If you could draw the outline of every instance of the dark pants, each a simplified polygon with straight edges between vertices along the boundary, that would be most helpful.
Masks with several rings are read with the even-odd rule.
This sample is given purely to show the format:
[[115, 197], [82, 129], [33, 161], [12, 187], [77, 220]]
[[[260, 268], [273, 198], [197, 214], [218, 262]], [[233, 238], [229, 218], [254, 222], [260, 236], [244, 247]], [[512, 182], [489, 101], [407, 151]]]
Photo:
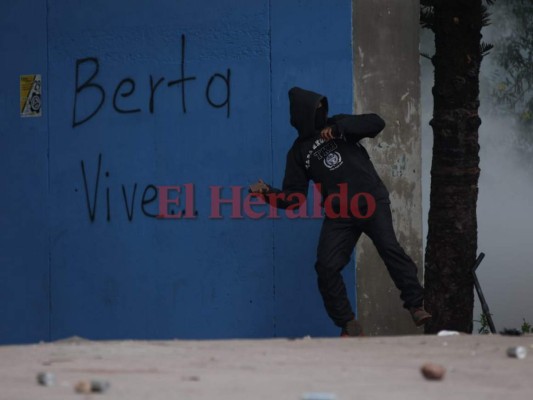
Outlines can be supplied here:
[[423, 289], [419, 282], [417, 275], [417, 267], [398, 242], [393, 228], [390, 203], [378, 202], [375, 213], [367, 220], [352, 218], [324, 219], [320, 235], [315, 266], [318, 276], [318, 285], [327, 313], [337, 326], [343, 327], [346, 322], [355, 317], [346, 292], [346, 288], [341, 273], [342, 269], [347, 265], [354, 247], [361, 234], [364, 233], [372, 240], [385, 264], [392, 279], [396, 286], [401, 292], [400, 296], [404, 303], [405, 308], [422, 306], [423, 300]]

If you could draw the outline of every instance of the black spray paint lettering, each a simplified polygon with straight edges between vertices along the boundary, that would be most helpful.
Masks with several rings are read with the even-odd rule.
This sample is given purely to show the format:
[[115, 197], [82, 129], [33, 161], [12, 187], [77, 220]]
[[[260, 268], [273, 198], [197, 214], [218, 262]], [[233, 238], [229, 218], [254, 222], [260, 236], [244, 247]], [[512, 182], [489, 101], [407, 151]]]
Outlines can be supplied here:
[[[211, 106], [217, 108], [221, 108], [225, 106], [227, 107], [227, 119], [230, 115], [230, 76], [231, 72], [228, 68], [226, 76], [222, 75], [218, 73], [214, 74], [210, 79], [206, 88], [206, 93], [205, 93], [207, 100]], [[212, 101], [210, 92], [211, 86], [215, 80], [215, 78], [219, 78], [223, 80], [227, 89], [226, 92], [226, 97], [224, 101], [220, 103], [216, 103]]]
[[[112, 196], [111, 187], [101, 183], [102, 159], [102, 154], [99, 154], [95, 174], [88, 173], [84, 160], [81, 161], [81, 169], [85, 195], [86, 204], [90, 221], [95, 222], [97, 215], [99, 194], [101, 186], [105, 186], [106, 209], [106, 219], [109, 223], [112, 218], [111, 212], [112, 200]], [[152, 184], [145, 185], [141, 198], [141, 203], [140, 207], [143, 214], [148, 217], [154, 218], [158, 217], [158, 188]], [[138, 185], [135, 181], [132, 188], [127, 188], [125, 184], [121, 184], [121, 192], [124, 203], [125, 214], [129, 221], [133, 221], [136, 196]], [[106, 170], [105, 177], [110, 178], [110, 172]], [[94, 176], [92, 184], [88, 183], [92, 176]]]
[[[97, 114], [102, 107], [104, 103], [105, 99], [105, 92], [104, 88], [100, 85], [92, 82], [94, 78], [98, 75], [99, 71], [99, 64], [97, 58], [86, 58], [80, 59], [76, 61], [75, 95], [74, 99], [73, 118], [73, 128], [84, 123], [89, 120]], [[78, 94], [87, 89], [96, 89], [100, 96], [100, 100], [96, 108], [88, 115], [81, 120], [77, 120], [76, 115]], [[79, 83], [79, 74], [80, 66], [86, 63], [94, 63], [95, 68], [91, 76], [80, 86]]]
[[[75, 71], [75, 84], [72, 121], [73, 129], [87, 122], [98, 114], [106, 102], [106, 88], [96, 80], [100, 71], [100, 63], [97, 57], [87, 57], [76, 60]], [[215, 73], [211, 76], [206, 85], [205, 96], [207, 103], [215, 109], [226, 107], [226, 117], [230, 118], [231, 88], [231, 71], [228, 67], [225, 74]], [[142, 109], [131, 104], [136, 88], [136, 81], [130, 77], [125, 77], [119, 81], [113, 92], [112, 105], [114, 111], [120, 114], [129, 114], [142, 112]], [[180, 75], [178, 79], [168, 81], [167, 87], [178, 87], [179, 91], [182, 113], [187, 114], [187, 84], [197, 79], [196, 76], [186, 74], [185, 63], [186, 59], [185, 54], [186, 42], [185, 35], [181, 35], [181, 54]], [[155, 111], [155, 93], [166, 78], [161, 76], [156, 81], [150, 73], [149, 78], [150, 94], [147, 109], [152, 115]], [[81, 98], [90, 99], [92, 110], [85, 115], [79, 116], [78, 103]], [[216, 98], [212, 92], [220, 85], [216, 82], [222, 83], [225, 94], [222, 99]], [[79, 77], [82, 70], [88, 72], [88, 77], [83, 80]]]
[[[171, 81], [168, 82], [168, 87], [175, 85], [180, 85], [181, 91], [181, 97], [182, 109], [183, 113], [186, 113], [186, 104], [185, 83], [188, 81], [194, 80], [197, 78], [193, 76], [189, 77], [185, 77], [185, 37], [183, 34], [181, 37], [181, 62], [180, 66], [181, 78], [177, 80]], [[151, 98], [153, 97], [153, 93], [151, 93]]]
[[117, 96], [120, 90], [125, 84], [129, 84], [130, 89], [125, 92], [119, 94], [124, 98], [131, 96], [135, 90], [135, 81], [131, 78], [126, 78], [122, 80], [117, 86], [114, 93], [113, 100], [113, 109], [119, 113], [136, 113], [141, 111], [141, 108], [131, 109], [124, 109], [119, 107], [117, 103]]

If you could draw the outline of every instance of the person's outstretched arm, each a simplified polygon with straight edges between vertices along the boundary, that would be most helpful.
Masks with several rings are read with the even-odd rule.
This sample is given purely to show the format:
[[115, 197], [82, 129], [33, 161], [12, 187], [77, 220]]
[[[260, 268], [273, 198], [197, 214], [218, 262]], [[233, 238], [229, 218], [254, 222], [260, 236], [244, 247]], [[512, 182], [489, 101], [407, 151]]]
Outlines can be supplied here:
[[266, 201], [272, 206], [284, 209], [292, 205], [301, 205], [301, 197], [306, 198], [308, 190], [309, 179], [305, 169], [305, 165], [294, 146], [288, 151], [284, 179], [283, 181], [282, 190], [277, 189], [265, 183], [261, 180], [256, 184], [250, 186], [250, 192], [263, 194]]
[[328, 125], [333, 127], [334, 136], [339, 137], [343, 136], [354, 141], [358, 141], [364, 138], [374, 138], [384, 129], [385, 123], [383, 119], [376, 114], [370, 113], [372, 114], [363, 114], [357, 115], [341, 114], [335, 115], [328, 120]]

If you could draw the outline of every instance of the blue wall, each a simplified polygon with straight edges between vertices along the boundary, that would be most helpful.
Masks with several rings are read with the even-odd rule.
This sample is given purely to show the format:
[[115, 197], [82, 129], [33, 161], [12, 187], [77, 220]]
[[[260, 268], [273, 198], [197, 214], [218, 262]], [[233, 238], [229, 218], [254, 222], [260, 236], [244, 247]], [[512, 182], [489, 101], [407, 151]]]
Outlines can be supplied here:
[[[0, 343], [31, 342], [78, 335], [94, 339], [127, 338], [206, 338], [338, 335], [338, 331], [327, 318], [316, 285], [314, 265], [320, 220], [230, 219], [230, 206], [222, 207], [223, 219], [211, 219], [210, 185], [223, 186], [227, 198], [230, 185], [246, 185], [260, 177], [279, 186], [283, 177], [286, 153], [296, 135], [288, 120], [288, 89], [296, 85], [327, 93], [332, 112], [350, 112], [352, 103], [351, 1], [195, 1], [64, 1], [10, 0], [0, 4], [0, 57], [0, 88], [1, 183], [5, 193], [0, 198], [1, 235], [0, 252]], [[158, 198], [153, 186], [189, 184], [195, 184], [195, 219], [158, 219]], [[43, 75], [43, 117], [20, 118], [18, 76], [33, 73]], [[354, 268], [346, 269], [346, 282], [354, 282]], [[354, 299], [354, 285], [349, 285], [350, 296]]]

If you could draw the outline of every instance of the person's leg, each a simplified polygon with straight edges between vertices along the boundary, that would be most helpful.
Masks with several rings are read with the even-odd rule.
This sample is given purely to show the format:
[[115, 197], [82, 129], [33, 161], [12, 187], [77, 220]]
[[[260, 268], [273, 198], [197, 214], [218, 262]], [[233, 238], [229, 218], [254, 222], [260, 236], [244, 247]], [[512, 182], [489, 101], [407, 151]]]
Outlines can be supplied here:
[[337, 326], [344, 327], [347, 322], [354, 319], [354, 314], [347, 295], [346, 288], [341, 273], [342, 270], [348, 263], [356, 242], [359, 237], [361, 232], [354, 228], [353, 222], [347, 219], [333, 219], [325, 218], [322, 227], [317, 252], [317, 260], [315, 267], [318, 277], [318, 286], [323, 299], [326, 310], [329, 316]]
[[364, 233], [370, 237], [384, 262], [392, 279], [396, 286], [401, 292], [400, 296], [404, 303], [404, 307], [408, 309], [422, 307], [424, 298], [423, 289], [417, 277], [417, 268], [413, 261], [405, 252], [398, 242], [393, 228], [390, 204], [378, 202], [375, 213], [365, 224]]

